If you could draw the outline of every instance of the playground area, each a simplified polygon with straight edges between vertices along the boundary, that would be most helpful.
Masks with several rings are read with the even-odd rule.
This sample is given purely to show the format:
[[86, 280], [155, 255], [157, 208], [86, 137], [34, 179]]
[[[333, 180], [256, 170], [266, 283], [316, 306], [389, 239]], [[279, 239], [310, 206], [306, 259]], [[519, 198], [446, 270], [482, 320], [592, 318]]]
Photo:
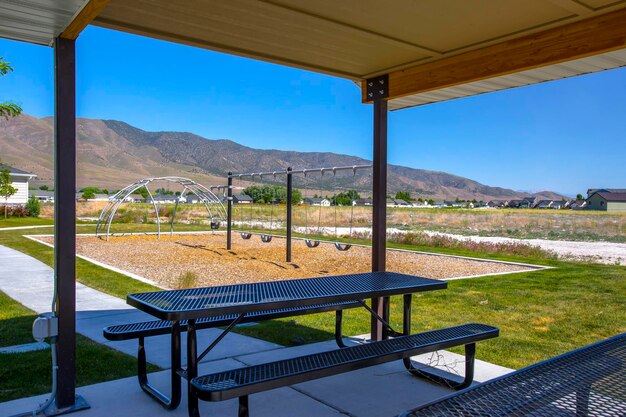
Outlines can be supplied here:
[[[247, 241], [234, 234], [232, 250], [226, 250], [226, 239], [223, 233], [209, 234], [186, 234], [162, 235], [160, 239], [153, 235], [111, 236], [108, 241], [90, 236], [77, 236], [77, 252], [81, 255], [149, 279], [167, 288], [171, 288], [218, 285], [366, 272], [371, 271], [371, 247], [352, 246], [348, 251], [338, 251], [333, 244], [321, 243], [317, 248], [308, 248], [303, 240], [293, 240], [292, 262], [285, 262], [285, 240], [277, 237], [268, 243], [262, 243], [257, 234]], [[528, 271], [536, 269], [532, 266], [395, 250], [388, 250], [387, 270], [438, 279], [447, 279], [480, 275]], [[52, 237], [41, 237], [37, 239], [49, 244], [53, 243]], [[180, 277], [189, 271], [195, 278], [184, 280]]]

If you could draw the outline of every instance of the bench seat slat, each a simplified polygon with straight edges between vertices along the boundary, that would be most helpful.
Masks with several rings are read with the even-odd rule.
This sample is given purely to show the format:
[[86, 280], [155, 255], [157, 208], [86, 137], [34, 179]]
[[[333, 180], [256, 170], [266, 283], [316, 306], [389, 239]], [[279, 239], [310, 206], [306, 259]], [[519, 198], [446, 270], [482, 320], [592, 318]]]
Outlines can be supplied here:
[[[155, 320], [151, 321], [131, 323], [109, 326], [103, 329], [103, 333], [106, 339], [118, 341], [136, 339], [140, 337], [148, 337], [160, 335], [169, 334], [171, 329], [172, 323], [167, 320]], [[327, 303], [310, 306], [270, 310], [261, 312], [251, 313], [243, 318], [239, 323], [245, 323], [257, 321], [308, 314], [335, 311], [339, 309], [345, 309], [361, 307], [361, 303], [351, 301], [349, 302]], [[229, 325], [232, 321], [238, 317], [237, 313], [236, 314], [202, 318], [196, 320], [196, 328], [201, 329], [225, 326]], [[187, 327], [187, 320], [181, 320], [181, 331], [186, 331]]]
[[418, 354], [476, 342], [498, 336], [499, 330], [491, 326], [480, 324], [467, 324], [463, 325], [406, 336], [335, 350], [258, 365], [211, 374], [194, 378], [191, 383], [199, 398], [208, 401], [220, 401], [319, 378], [366, 367]]

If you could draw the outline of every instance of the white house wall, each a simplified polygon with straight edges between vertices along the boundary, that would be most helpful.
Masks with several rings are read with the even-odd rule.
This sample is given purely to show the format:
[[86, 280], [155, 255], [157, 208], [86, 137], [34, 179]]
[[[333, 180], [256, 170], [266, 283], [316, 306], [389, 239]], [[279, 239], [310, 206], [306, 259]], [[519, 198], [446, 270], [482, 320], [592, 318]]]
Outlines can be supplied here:
[[28, 179], [24, 177], [12, 177], [13, 182], [12, 186], [17, 189], [17, 192], [13, 195], [6, 201], [0, 197], [0, 204], [4, 204], [5, 202], [9, 204], [25, 204], [28, 199]]

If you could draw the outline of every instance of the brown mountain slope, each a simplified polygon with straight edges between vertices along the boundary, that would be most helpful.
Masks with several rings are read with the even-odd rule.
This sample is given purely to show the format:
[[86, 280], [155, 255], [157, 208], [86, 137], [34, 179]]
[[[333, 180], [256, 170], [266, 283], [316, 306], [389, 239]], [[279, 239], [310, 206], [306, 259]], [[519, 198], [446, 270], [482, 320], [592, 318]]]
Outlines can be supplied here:
[[[229, 140], [210, 140], [191, 133], [181, 132], [147, 132], [119, 121], [88, 119], [78, 119], [78, 183], [80, 187], [92, 185], [114, 189], [122, 187], [141, 178], [158, 176], [177, 175], [191, 178], [205, 185], [225, 183], [224, 175], [229, 172], [271, 171], [288, 167], [301, 168], [323, 166], [337, 166], [367, 164], [367, 160], [353, 156], [324, 152], [302, 152], [252, 149]], [[52, 119], [23, 115], [15, 119], [0, 123], [0, 160], [38, 175], [38, 182], [50, 184], [53, 176], [53, 142]], [[481, 200], [519, 198], [528, 195], [513, 190], [488, 186], [469, 179], [445, 173], [391, 165], [388, 173], [390, 194], [399, 191], [409, 191], [414, 195], [437, 199], [452, 199], [456, 198]], [[314, 178], [301, 181], [299, 185], [318, 189], [351, 188], [366, 190], [371, 189], [371, 178], [367, 175], [347, 175], [334, 180]]]

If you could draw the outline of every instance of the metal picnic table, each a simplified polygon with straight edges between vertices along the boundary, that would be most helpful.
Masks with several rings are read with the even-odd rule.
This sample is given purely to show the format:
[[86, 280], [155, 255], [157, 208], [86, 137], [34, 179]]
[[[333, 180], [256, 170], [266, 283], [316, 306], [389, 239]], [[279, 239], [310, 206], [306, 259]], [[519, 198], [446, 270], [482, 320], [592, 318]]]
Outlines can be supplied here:
[[494, 417], [517, 416], [560, 417], [571, 416], [580, 417], [595, 416], [622, 417], [626, 416], [626, 332], [603, 341], [555, 357], [429, 403], [402, 414], [400, 417], [444, 417], [475, 416]]
[[[218, 344], [247, 314], [268, 310], [311, 306], [323, 303], [354, 301], [361, 302], [368, 311], [388, 328], [388, 324], [364, 303], [366, 299], [404, 294], [403, 334], [410, 331], [410, 321], [411, 295], [415, 293], [447, 288], [447, 282], [391, 272], [374, 272], [345, 275], [220, 286], [130, 294], [127, 298], [127, 303], [160, 319], [172, 321], [172, 338], [180, 340], [180, 321], [187, 320], [187, 370], [180, 369], [180, 374], [190, 381], [197, 376], [198, 364], [206, 354]], [[226, 315], [234, 314], [238, 315], [215, 340], [198, 356], [197, 350], [196, 327], [195, 321], [200, 318]], [[188, 383], [189, 398], [188, 403], [189, 410], [197, 410], [198, 400]], [[172, 343], [172, 349], [180, 349], [180, 343]]]

